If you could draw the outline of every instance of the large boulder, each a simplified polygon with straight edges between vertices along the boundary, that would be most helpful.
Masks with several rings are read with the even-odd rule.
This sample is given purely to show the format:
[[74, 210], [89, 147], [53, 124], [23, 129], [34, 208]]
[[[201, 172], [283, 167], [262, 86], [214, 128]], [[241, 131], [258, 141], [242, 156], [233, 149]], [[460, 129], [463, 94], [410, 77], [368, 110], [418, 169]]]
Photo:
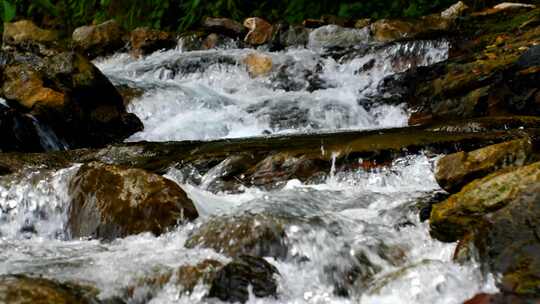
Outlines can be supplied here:
[[272, 265], [262, 258], [243, 255], [234, 260], [217, 272], [211, 284], [209, 295], [210, 298], [217, 298], [221, 300], [233, 303], [238, 302], [244, 303], [249, 300], [249, 287], [255, 296], [260, 298], [265, 297], [276, 296], [277, 290], [277, 282], [275, 276], [279, 275], [279, 271]]
[[370, 32], [368, 28], [358, 29], [350, 28], [346, 28], [336, 25], [326, 25], [313, 30], [309, 35], [309, 48], [322, 49], [346, 48], [368, 43], [370, 38]]
[[152, 53], [153, 52], [164, 49], [169, 49], [174, 48], [177, 44], [175, 37], [171, 33], [163, 31], [155, 30], [145, 27], [141, 27], [136, 29], [131, 32], [130, 39], [131, 53], [136, 57]]
[[125, 32], [118, 22], [114, 20], [110, 20], [103, 23], [96, 25], [83, 26], [75, 29], [72, 35], [72, 39], [75, 49], [83, 53], [89, 57], [94, 58], [100, 56], [108, 55], [113, 53], [124, 47], [125, 43], [123, 39]]
[[239, 216], [215, 217], [204, 224], [190, 236], [186, 243], [186, 247], [191, 248], [199, 246], [213, 249], [231, 257], [237, 257], [241, 255], [250, 255], [266, 257], [283, 258], [287, 256], [288, 249], [287, 238], [285, 229], [286, 225], [286, 220], [269, 214], [244, 214]]
[[109, 80], [85, 57], [75, 52], [56, 52], [49, 56], [32, 55], [32, 60], [28, 60], [17, 53], [8, 53], [8, 57], [2, 71], [3, 80], [1, 95], [13, 105], [17, 105], [16, 109], [21, 112], [31, 114], [38, 120], [51, 128], [59, 138], [66, 142], [70, 148], [102, 146], [112, 142], [120, 141], [132, 134], [142, 129], [142, 123], [135, 115], [127, 113], [121, 96]]
[[244, 21], [244, 25], [249, 31], [244, 39], [245, 42], [252, 45], [261, 45], [269, 42], [272, 37], [273, 30], [273, 26], [265, 20], [261, 18], [257, 17], [248, 18]]
[[533, 145], [529, 139], [519, 139], [490, 146], [477, 150], [469, 152], [459, 152], [445, 156], [438, 161], [435, 176], [437, 181], [442, 188], [450, 192], [455, 192], [460, 190], [463, 186], [477, 178], [479, 178], [503, 168], [511, 166], [521, 166], [527, 163], [533, 157]]
[[[37, 303], [78, 304], [96, 304], [103, 303], [97, 297], [97, 292], [90, 288], [85, 288], [70, 284], [65, 284], [42, 278], [33, 278], [20, 275], [4, 275], [0, 277], [0, 303], [31, 304]], [[119, 302], [109, 301], [106, 303], [121, 303]]]
[[72, 200], [69, 212], [68, 228], [72, 237], [90, 237], [111, 240], [116, 238], [144, 232], [151, 232], [155, 234], [160, 234], [182, 222], [192, 220], [198, 217], [198, 213], [192, 202], [178, 185], [162, 176], [137, 169], [130, 169], [94, 162], [82, 166], [69, 185], [69, 192]]
[[540, 161], [526, 166], [517, 168], [507, 168], [489, 175], [481, 179], [476, 180], [467, 185], [458, 193], [451, 196], [446, 200], [433, 206], [430, 219], [431, 234], [439, 240], [451, 242], [455, 241], [463, 237], [470, 232], [482, 225], [484, 216], [505, 207], [521, 196], [521, 193], [525, 193], [533, 186], [540, 182]]

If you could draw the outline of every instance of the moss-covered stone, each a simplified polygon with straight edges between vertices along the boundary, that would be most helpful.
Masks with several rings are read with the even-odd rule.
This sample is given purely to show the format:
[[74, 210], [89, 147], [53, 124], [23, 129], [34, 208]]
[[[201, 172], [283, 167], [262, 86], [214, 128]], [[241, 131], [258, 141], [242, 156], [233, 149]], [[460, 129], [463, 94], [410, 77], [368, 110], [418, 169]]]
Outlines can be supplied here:
[[465, 185], [475, 179], [482, 177], [499, 169], [511, 166], [520, 166], [525, 164], [533, 158], [533, 147], [530, 139], [519, 139], [490, 146], [477, 150], [469, 152], [460, 152], [448, 155], [438, 161], [435, 176], [437, 181], [441, 187], [450, 192], [458, 191]]
[[434, 205], [431, 214], [430, 220], [431, 234], [439, 240], [453, 242], [463, 237], [466, 233], [474, 230], [482, 225], [483, 217], [493, 212], [505, 207], [518, 197], [521, 193], [540, 182], [540, 161], [524, 167], [514, 168], [509, 168], [494, 173], [467, 185], [458, 193], [451, 196], [442, 203]]

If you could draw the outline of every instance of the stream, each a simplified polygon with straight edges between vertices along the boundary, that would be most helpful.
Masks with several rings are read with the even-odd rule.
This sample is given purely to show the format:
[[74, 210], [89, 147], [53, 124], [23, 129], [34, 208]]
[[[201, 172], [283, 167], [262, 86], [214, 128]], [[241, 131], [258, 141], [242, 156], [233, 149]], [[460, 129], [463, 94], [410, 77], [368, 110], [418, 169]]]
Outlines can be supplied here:
[[[289, 246], [286, 259], [266, 259], [279, 270], [277, 298], [250, 298], [249, 303], [461, 303], [480, 292], [497, 292], [493, 278], [484, 274], [476, 263], [460, 265], [451, 261], [456, 244], [442, 243], [430, 238], [428, 222], [419, 222], [418, 202], [441, 190], [434, 178], [433, 170], [437, 155], [419, 154], [395, 159], [389, 166], [373, 169], [342, 172], [333, 166], [324, 179], [309, 183], [291, 180], [282, 188], [266, 189], [251, 186], [234, 193], [207, 188], [205, 183], [191, 183], [188, 174], [199, 175], [202, 181], [211, 179], [210, 173], [170, 168], [165, 176], [179, 184], [194, 202], [200, 215], [196, 221], [157, 237], [150, 234], [136, 235], [108, 242], [72, 239], [66, 231], [69, 199], [67, 187], [80, 165], [56, 171], [36, 168], [23, 169], [16, 174], [0, 177], [0, 274], [28, 274], [93, 286], [99, 289], [101, 300], [119, 296], [128, 303], [221, 303], [217, 300], [205, 298], [209, 288], [200, 282], [190, 294], [172, 280], [159, 289], [140, 282], [159, 273], [211, 259], [226, 263], [230, 258], [211, 249], [185, 247], [186, 239], [203, 224], [222, 216], [249, 214], [291, 219], [286, 228]], [[134, 59], [126, 53], [98, 60], [95, 65], [116, 85], [140, 89], [143, 93], [128, 104], [128, 109], [144, 122], [144, 131], [134, 134], [127, 141], [158, 141], [207, 140], [353, 130], [367, 130], [406, 126], [409, 114], [404, 104], [378, 104], [378, 86], [383, 78], [415, 66], [430, 65], [447, 59], [449, 44], [444, 41], [415, 41], [347, 50], [344, 54], [329, 51], [312, 35], [308, 47], [275, 52], [257, 50], [272, 58], [274, 69], [269, 75], [252, 78], [243, 64], [243, 57], [255, 51], [230, 45], [216, 50], [184, 51], [181, 44], [176, 50], [158, 52], [140, 59]], [[349, 269], [361, 269], [361, 277], [351, 282], [344, 280]]]

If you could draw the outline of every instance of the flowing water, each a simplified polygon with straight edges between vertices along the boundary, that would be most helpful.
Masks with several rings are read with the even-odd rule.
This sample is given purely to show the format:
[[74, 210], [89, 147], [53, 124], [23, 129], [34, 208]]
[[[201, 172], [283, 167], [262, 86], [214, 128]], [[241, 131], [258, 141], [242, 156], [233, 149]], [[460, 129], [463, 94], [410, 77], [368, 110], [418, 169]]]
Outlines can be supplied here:
[[[158, 237], [142, 234], [109, 242], [70, 239], [65, 230], [69, 200], [67, 185], [80, 166], [54, 171], [36, 168], [22, 170], [16, 174], [0, 178], [0, 274], [24, 273], [99, 287], [103, 299], [118, 296], [131, 303], [220, 303], [204, 297], [209, 288], [201, 283], [189, 295], [172, 279], [162, 289], [144, 285], [144, 278], [155, 277], [184, 265], [194, 265], [209, 258], [228, 263], [231, 259], [213, 250], [200, 248], [188, 249], [184, 246], [189, 235], [204, 223], [225, 215], [256, 214], [297, 219], [316, 219], [312, 224], [292, 220], [286, 229], [289, 244], [287, 258], [283, 260], [267, 259], [280, 271], [278, 298], [250, 298], [249, 303], [461, 303], [479, 292], [495, 291], [493, 279], [484, 275], [475, 263], [459, 265], [451, 261], [455, 245], [441, 243], [430, 238], [427, 223], [419, 222], [417, 202], [440, 189], [433, 177], [434, 157], [420, 154], [397, 159], [389, 167], [370, 171], [339, 172], [334, 165], [324, 181], [308, 185], [292, 179], [282, 189], [268, 190], [252, 187], [237, 193], [209, 192], [203, 184], [189, 184], [184, 170], [172, 167], [165, 176], [179, 183], [194, 202], [200, 214], [197, 220]], [[446, 59], [448, 48], [447, 42], [428, 41], [412, 42], [372, 48], [368, 51], [354, 50], [338, 59], [322, 50], [312, 36], [311, 47], [275, 52], [260, 51], [271, 57], [275, 67], [271, 74], [258, 78], [251, 78], [242, 61], [253, 50], [233, 49], [187, 52], [181, 49], [156, 53], [138, 60], [121, 53], [96, 64], [114, 83], [142, 89], [145, 93], [130, 103], [129, 110], [139, 116], [145, 125], [145, 130], [130, 137], [130, 141], [146, 140], [155, 141], [228, 138], [277, 134], [384, 128], [406, 125], [408, 114], [403, 104], [383, 105], [375, 103], [378, 83], [383, 77], [417, 65], [427, 65]], [[369, 270], [368, 275], [353, 282], [344, 283], [347, 272], [356, 266]], [[338, 286], [346, 286], [348, 297], [339, 292]]]

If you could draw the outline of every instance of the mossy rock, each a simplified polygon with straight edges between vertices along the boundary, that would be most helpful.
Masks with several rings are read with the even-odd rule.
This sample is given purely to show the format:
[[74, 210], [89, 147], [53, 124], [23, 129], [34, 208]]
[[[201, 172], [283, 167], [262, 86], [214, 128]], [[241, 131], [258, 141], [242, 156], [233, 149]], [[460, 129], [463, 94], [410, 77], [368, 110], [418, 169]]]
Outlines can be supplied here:
[[477, 178], [482, 177], [499, 169], [511, 166], [521, 166], [533, 159], [533, 149], [532, 142], [528, 139], [519, 139], [490, 146], [469, 152], [458, 152], [454, 154], [447, 155], [438, 161], [435, 176], [437, 181], [441, 187], [450, 192], [455, 192], [460, 190], [463, 186]]
[[516, 199], [520, 194], [536, 184], [540, 182], [540, 161], [527, 166], [516, 168], [508, 168], [491, 174], [481, 179], [476, 180], [465, 186], [460, 192], [453, 195], [441, 203], [434, 205], [431, 213], [430, 220], [431, 234], [436, 238], [443, 241], [452, 242], [461, 238], [471, 231], [482, 225], [483, 218], [493, 212], [505, 207]]

